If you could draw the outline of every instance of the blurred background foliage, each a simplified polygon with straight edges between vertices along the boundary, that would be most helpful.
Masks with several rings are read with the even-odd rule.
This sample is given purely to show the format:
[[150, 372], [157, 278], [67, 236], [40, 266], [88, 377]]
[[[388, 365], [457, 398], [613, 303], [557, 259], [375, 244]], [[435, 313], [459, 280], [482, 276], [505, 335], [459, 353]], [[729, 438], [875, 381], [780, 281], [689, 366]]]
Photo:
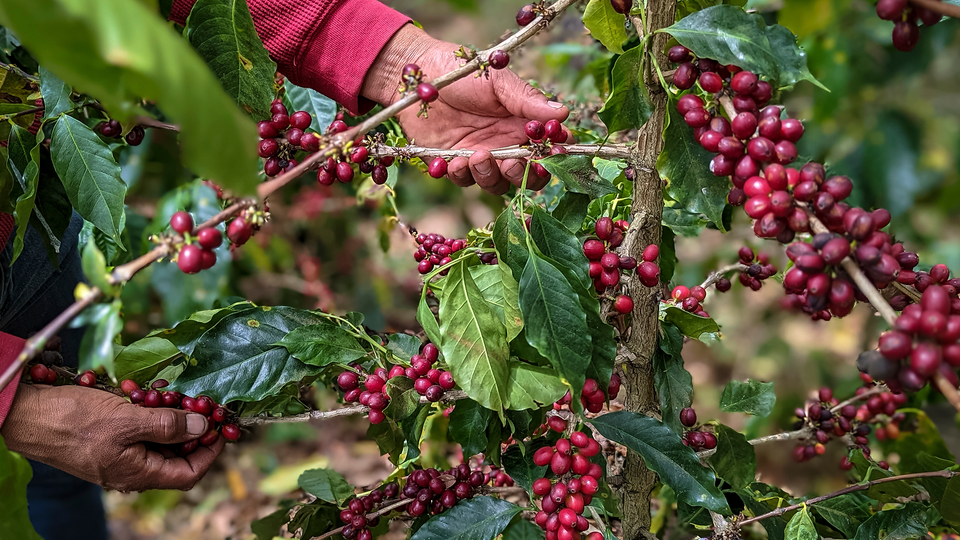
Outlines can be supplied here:
[[[832, 173], [849, 175], [856, 184], [852, 202], [867, 208], [886, 207], [894, 214], [892, 231], [921, 256], [922, 268], [939, 261], [960, 272], [960, 21], [948, 20], [921, 31], [920, 45], [910, 53], [897, 52], [891, 45], [891, 23], [877, 19], [872, 3], [864, 0], [750, 0], [747, 6], [794, 31], [807, 52], [810, 71], [832, 91], [826, 92], [804, 83], [781, 96], [791, 115], [805, 121], [806, 134], [799, 147], [802, 158], [824, 161]], [[414, 316], [420, 281], [412, 255], [414, 245], [402, 228], [383, 224], [377, 199], [359, 202], [356, 186], [319, 187], [310, 176], [268, 201], [273, 218], [264, 231], [209, 272], [187, 277], [167, 264], [153, 265], [131, 282], [124, 291], [125, 343], [235, 294], [265, 304], [363, 312], [371, 329], [397, 331], [417, 328]], [[791, 428], [794, 410], [821, 385], [830, 385], [841, 399], [861, 385], [854, 363], [858, 353], [874, 344], [884, 324], [863, 306], [844, 319], [816, 323], [780, 308], [782, 289], [772, 281], [756, 293], [737, 285], [724, 296], [711, 291], [705, 306], [722, 327], [722, 340], [710, 347], [690, 342], [683, 353], [696, 387], [695, 403], [701, 419], [717, 418], [752, 437]], [[291, 497], [301, 470], [330, 465], [358, 486], [378, 481], [390, 471], [372, 441], [363, 440], [366, 420], [358, 416], [312, 425], [273, 425], [228, 448], [212, 472], [190, 493], [109, 494], [112, 531], [117, 539], [252, 537], [249, 522], [276, 509], [278, 500]], [[610, 55], [585, 32], [577, 14], [568, 14], [553, 30], [513, 55], [511, 67], [525, 78], [573, 106], [571, 124], [602, 130], [595, 115], [608, 88], [605, 78]], [[175, 138], [154, 129], [145, 143], [122, 156], [125, 178], [131, 185], [126, 223], [131, 235], [149, 234], [158, 223], [165, 223], [179, 195], [212, 206], [214, 190], [194, 183], [179, 164]], [[502, 199], [428, 177], [413, 166], [402, 167], [395, 200], [402, 222], [419, 230], [461, 238], [470, 228], [486, 226], [503, 206]], [[494, 43], [514, 22], [519, 3], [505, 0], [391, 0], [390, 5], [414, 18], [437, 38], [478, 46]], [[680, 263], [673, 284], [693, 285], [703, 280], [710, 270], [736, 260], [736, 249], [745, 244], [769, 253], [780, 269], [786, 264], [781, 249], [754, 239], [746, 217], [737, 211], [733, 231], [725, 235], [707, 229], [700, 237], [676, 239]], [[760, 479], [799, 494], [834, 490], [845, 481], [838, 467], [842, 445], [830, 445], [827, 455], [798, 466], [790, 460], [789, 443], [757, 448]], [[728, 380], [749, 378], [774, 381], [778, 399], [775, 413], [765, 419], [720, 413], [715, 404]], [[922, 394], [916, 398], [936, 421], [955, 454], [960, 453], [960, 437], [952, 410]], [[335, 407], [334, 396], [318, 391], [317, 406]], [[160, 196], [183, 185], [157, 205]]]

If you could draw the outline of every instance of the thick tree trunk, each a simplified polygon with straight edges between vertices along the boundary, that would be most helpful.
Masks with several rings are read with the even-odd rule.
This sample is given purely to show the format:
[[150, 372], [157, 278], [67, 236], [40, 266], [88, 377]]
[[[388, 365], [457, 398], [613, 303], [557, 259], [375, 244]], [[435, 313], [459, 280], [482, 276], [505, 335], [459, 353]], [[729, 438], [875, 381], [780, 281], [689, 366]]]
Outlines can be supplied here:
[[[635, 171], [632, 211], [633, 220], [625, 251], [639, 260], [643, 249], [648, 245], [660, 243], [663, 206], [662, 182], [654, 166], [663, 146], [662, 136], [668, 99], [651, 64], [647, 62], [643, 79], [655, 110], [646, 125], [641, 128], [636, 150], [630, 161]], [[658, 303], [659, 289], [644, 287], [635, 276], [628, 283], [629, 292], [635, 301], [631, 327], [625, 341], [626, 351], [622, 352], [626, 410], [659, 417], [658, 399], [655, 392], [652, 362], [659, 336]], [[633, 540], [647, 537], [651, 519], [650, 505], [651, 493], [656, 483], [656, 475], [647, 468], [638, 454], [629, 451], [623, 471], [623, 483], [619, 491], [623, 512], [624, 540]], [[649, 0], [646, 5], [647, 33], [674, 24], [676, 0]], [[653, 35], [648, 44], [649, 50], [662, 68], [668, 65], [664, 50], [669, 35], [661, 33]], [[641, 20], [637, 16], [634, 20], [638, 25]]]

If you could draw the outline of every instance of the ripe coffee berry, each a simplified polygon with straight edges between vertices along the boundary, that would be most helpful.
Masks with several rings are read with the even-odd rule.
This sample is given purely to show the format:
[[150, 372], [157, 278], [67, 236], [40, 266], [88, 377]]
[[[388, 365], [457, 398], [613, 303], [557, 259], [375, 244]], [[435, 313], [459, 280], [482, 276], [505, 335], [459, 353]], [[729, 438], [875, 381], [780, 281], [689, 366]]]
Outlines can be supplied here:
[[431, 161], [428, 167], [428, 173], [431, 177], [436, 178], [440, 178], [446, 175], [447, 171], [448, 165], [445, 159], [441, 157], [438, 157]]
[[221, 232], [214, 228], [203, 228], [197, 234], [198, 242], [203, 249], [212, 250], [218, 247], [222, 244], [223, 237]]
[[419, 98], [425, 102], [429, 103], [435, 101], [439, 96], [438, 90], [430, 83], [420, 83], [417, 87], [416, 91]]
[[489, 63], [491, 68], [499, 70], [506, 68], [509, 63], [510, 58], [508, 53], [502, 50], [496, 50], [490, 54], [489, 59]]
[[758, 78], [754, 73], [747, 71], [741, 71], [734, 75], [731, 80], [730, 86], [733, 91], [741, 96], [748, 96], [754, 92], [757, 88]]
[[527, 4], [522, 7], [519, 11], [516, 17], [516, 21], [518, 25], [522, 27], [526, 26], [532, 22], [536, 18], [536, 14], [534, 11], [534, 6], [531, 4]]
[[303, 111], [298, 111], [289, 116], [290, 125], [294, 128], [298, 129], [303, 130], [307, 129], [311, 124], [312, 118], [309, 112]]
[[545, 129], [543, 123], [535, 120], [530, 120], [525, 126], [524, 130], [527, 137], [535, 141], [539, 141], [543, 139], [545, 133]]
[[88, 370], [77, 376], [76, 380], [76, 384], [86, 387], [94, 387], [97, 383], [95, 372]]
[[613, 306], [615, 310], [619, 313], [624, 314], [629, 313], [633, 310], [634, 304], [633, 300], [629, 296], [623, 295], [619, 295], [616, 299]]
[[610, 0], [613, 8], [616, 12], [624, 15], [629, 14], [633, 4], [633, 0]]
[[125, 137], [125, 140], [129, 146], [137, 146], [141, 144], [145, 137], [145, 132], [143, 128], [139, 125], [133, 127], [130, 132], [129, 131]]
[[202, 268], [202, 250], [196, 245], [190, 244], [184, 246], [180, 251], [177, 263], [179, 268], [186, 274], [197, 274]]
[[116, 120], [110, 120], [100, 124], [100, 132], [103, 136], [113, 138], [119, 137], [122, 132], [122, 127], [120, 123]]
[[240, 216], [231, 221], [227, 229], [227, 238], [235, 245], [240, 246], [247, 242], [252, 235], [253, 231], [253, 225]]
[[723, 88], [723, 82], [721, 78], [718, 74], [711, 72], [703, 72], [699, 78], [699, 83], [702, 89], [706, 92], [714, 94], [719, 93]]
[[171, 216], [170, 223], [172, 229], [181, 234], [186, 234], [192, 232], [194, 225], [193, 219], [191, 215], [184, 211], [178, 211]]
[[563, 143], [566, 139], [566, 134], [563, 129], [561, 122], [552, 118], [544, 124], [544, 137], [554, 143]]

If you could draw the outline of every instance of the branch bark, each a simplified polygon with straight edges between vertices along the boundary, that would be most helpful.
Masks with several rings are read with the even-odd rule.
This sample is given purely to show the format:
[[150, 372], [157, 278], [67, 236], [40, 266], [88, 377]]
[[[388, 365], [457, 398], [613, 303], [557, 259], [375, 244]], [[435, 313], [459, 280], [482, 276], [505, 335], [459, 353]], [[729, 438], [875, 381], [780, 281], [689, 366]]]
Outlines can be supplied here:
[[[442, 157], [446, 158], [461, 157], [469, 157], [476, 151], [468, 149], [455, 150], [423, 147], [412, 145], [400, 147], [393, 147], [381, 144], [377, 144], [370, 148], [370, 155], [375, 158], [386, 156], [429, 158]], [[628, 159], [632, 152], [631, 148], [625, 145], [603, 145], [571, 144], [569, 145], [562, 145], [569, 155], [585, 155], [609, 159]], [[529, 148], [517, 147], [495, 149], [490, 152], [494, 159], [500, 160], [505, 159], [529, 158], [534, 154]]]
[[[635, 172], [629, 233], [620, 249], [620, 253], [640, 259], [642, 251], [649, 244], [660, 244], [663, 207], [662, 181], [657, 171], [642, 165], [655, 163], [663, 147], [662, 133], [664, 128], [668, 97], [649, 61], [644, 68], [644, 79], [654, 112], [648, 121], [640, 130], [637, 144], [629, 161]], [[628, 334], [622, 337], [620, 357], [629, 359], [622, 365], [625, 394], [624, 409], [651, 416], [659, 416], [659, 404], [654, 385], [653, 359], [660, 333], [658, 316], [659, 288], [649, 288], [642, 285], [636, 275], [631, 274], [631, 279], [624, 285], [625, 293], [636, 301]], [[656, 484], [656, 474], [647, 468], [639, 455], [628, 451], [623, 470], [623, 484], [617, 491], [623, 513], [624, 540], [634, 540], [648, 537], [651, 520], [650, 504], [652, 491]], [[638, 33], [650, 34], [673, 24], [675, 18], [676, 0], [650, 0], [646, 6], [648, 28], [638, 28]], [[669, 36], [663, 32], [652, 35], [648, 43], [648, 52], [655, 56], [659, 65], [669, 65], [664, 53]]]
[[[347, 416], [357, 414], [364, 414], [369, 411], [369, 407], [362, 405], [356, 405], [328, 411], [315, 410], [296, 415], [275, 417], [253, 417], [241, 418], [238, 423], [241, 426], [249, 426], [273, 423], [288, 423], [307, 422], [313, 420], [323, 420], [336, 417]], [[468, 398], [464, 391], [447, 391], [439, 402], [450, 402]], [[420, 404], [432, 403], [424, 397], [420, 397]]]

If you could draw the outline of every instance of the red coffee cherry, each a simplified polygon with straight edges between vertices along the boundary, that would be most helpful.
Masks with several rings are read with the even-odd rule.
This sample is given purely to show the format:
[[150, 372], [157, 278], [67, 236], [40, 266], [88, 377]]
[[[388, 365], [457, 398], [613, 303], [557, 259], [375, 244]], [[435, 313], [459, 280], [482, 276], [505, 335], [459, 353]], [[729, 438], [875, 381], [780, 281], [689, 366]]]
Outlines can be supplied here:
[[624, 314], [629, 313], [633, 310], [634, 304], [633, 300], [629, 296], [623, 295], [619, 295], [616, 299], [613, 306], [615, 310], [619, 313]]
[[129, 146], [139, 146], [145, 138], [145, 131], [141, 126], [137, 125], [132, 128], [130, 132], [129, 131], [125, 137], [125, 140]]
[[680, 420], [683, 425], [687, 427], [693, 427], [697, 421], [697, 417], [696, 413], [693, 409], [688, 407], [681, 410], [680, 415]]
[[516, 17], [516, 21], [518, 25], [522, 27], [526, 26], [532, 22], [536, 18], [536, 14], [534, 11], [534, 6], [531, 4], [527, 4], [522, 7], [519, 11]]
[[448, 164], [445, 159], [441, 157], [438, 157], [431, 161], [428, 167], [428, 173], [431, 177], [436, 178], [440, 178], [444, 176], [447, 172]]
[[419, 98], [425, 102], [429, 103], [435, 101], [439, 96], [438, 90], [432, 84], [428, 83], [420, 83], [417, 87], [416, 91]]
[[212, 250], [218, 247], [222, 244], [223, 236], [221, 232], [214, 228], [204, 228], [197, 232], [198, 242], [203, 249]]
[[184, 211], [178, 211], [171, 216], [170, 223], [172, 229], [181, 234], [186, 234], [192, 232], [194, 225], [193, 219], [191, 215]]
[[233, 424], [225, 424], [221, 429], [221, 433], [227, 440], [234, 441], [238, 440], [240, 435], [240, 431], [239, 427]]
[[290, 125], [294, 128], [304, 130], [308, 128], [312, 122], [312, 118], [309, 112], [305, 111], [298, 111], [289, 116]]
[[525, 126], [524, 130], [527, 137], [535, 141], [539, 141], [543, 139], [545, 133], [545, 129], [544, 124], [536, 120], [530, 120]]
[[186, 274], [197, 274], [202, 268], [202, 255], [201, 250], [196, 244], [184, 245], [179, 254], [177, 263], [179, 268]]
[[253, 231], [253, 225], [246, 221], [242, 216], [234, 219], [229, 225], [227, 231], [227, 238], [235, 245], [240, 246], [247, 242], [252, 235]]
[[489, 63], [491, 68], [499, 70], [506, 68], [509, 63], [510, 58], [508, 53], [502, 50], [496, 50], [489, 55]]

